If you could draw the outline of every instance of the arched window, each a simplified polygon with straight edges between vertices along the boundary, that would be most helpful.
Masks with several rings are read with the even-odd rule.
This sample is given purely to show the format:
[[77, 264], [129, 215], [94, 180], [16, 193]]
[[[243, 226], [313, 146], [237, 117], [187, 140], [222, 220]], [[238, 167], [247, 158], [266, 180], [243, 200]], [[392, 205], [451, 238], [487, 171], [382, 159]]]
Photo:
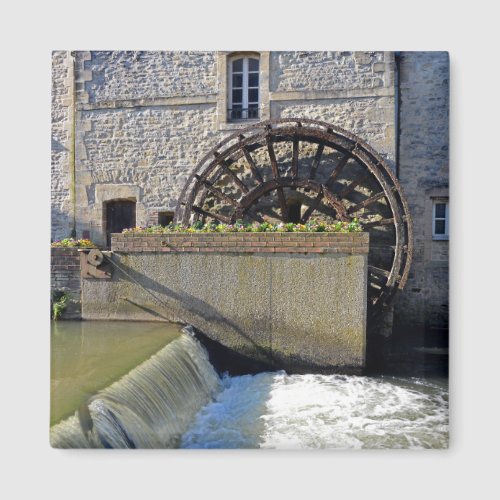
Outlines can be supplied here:
[[228, 77], [229, 81], [228, 90], [228, 121], [252, 120], [253, 119], [257, 120], [260, 118], [259, 114], [260, 94], [259, 89], [260, 61], [258, 56], [245, 56], [237, 55], [229, 59], [228, 63]]

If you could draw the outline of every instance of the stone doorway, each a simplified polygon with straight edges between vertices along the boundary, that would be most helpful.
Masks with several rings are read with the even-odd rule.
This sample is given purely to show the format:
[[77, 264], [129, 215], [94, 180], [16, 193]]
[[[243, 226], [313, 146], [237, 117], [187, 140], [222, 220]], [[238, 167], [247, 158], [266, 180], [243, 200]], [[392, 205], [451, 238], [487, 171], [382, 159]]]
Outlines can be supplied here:
[[123, 229], [133, 227], [136, 225], [136, 201], [135, 200], [113, 200], [105, 202], [104, 218], [105, 216], [104, 225], [106, 232], [106, 242], [108, 249], [111, 245], [111, 233], [121, 233]]

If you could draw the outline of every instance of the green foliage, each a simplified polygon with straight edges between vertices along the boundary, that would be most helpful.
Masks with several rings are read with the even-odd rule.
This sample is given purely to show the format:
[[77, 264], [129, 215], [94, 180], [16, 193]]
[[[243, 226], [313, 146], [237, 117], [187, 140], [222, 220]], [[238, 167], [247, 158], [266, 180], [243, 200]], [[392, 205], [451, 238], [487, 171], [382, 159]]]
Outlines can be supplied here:
[[184, 226], [180, 224], [170, 224], [166, 226], [155, 225], [146, 227], [144, 226], [126, 229], [122, 233], [147, 234], [190, 233], [231, 232], [361, 232], [362, 228], [357, 218], [350, 221], [336, 221], [332, 223], [328, 223], [320, 221], [310, 221], [305, 224], [283, 223], [273, 224], [269, 222], [257, 223], [250, 224], [238, 219], [234, 224], [225, 224], [212, 221], [205, 224], [199, 220], [190, 226]]
[[53, 299], [52, 306], [52, 318], [56, 321], [59, 319], [67, 307], [70, 300], [69, 294], [62, 292], [56, 292]]

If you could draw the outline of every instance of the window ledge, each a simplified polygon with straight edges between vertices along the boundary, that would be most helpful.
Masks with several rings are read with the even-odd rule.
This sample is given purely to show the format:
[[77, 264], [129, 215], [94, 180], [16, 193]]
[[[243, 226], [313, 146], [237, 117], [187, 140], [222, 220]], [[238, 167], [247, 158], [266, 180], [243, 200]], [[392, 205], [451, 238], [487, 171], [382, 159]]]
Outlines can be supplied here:
[[218, 129], [222, 131], [227, 130], [229, 131], [234, 130], [242, 129], [256, 123], [259, 123], [260, 119], [248, 119], [246, 120], [230, 122], [223, 122], [219, 123], [219, 127]]

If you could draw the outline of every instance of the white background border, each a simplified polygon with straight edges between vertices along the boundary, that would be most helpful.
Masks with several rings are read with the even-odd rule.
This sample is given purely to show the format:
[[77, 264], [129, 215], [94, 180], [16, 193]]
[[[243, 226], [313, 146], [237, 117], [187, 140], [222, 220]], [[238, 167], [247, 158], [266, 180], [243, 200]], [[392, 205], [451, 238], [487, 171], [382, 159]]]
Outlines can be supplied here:
[[[2, 8], [1, 108], [2, 228], [2, 345], [1, 379], [2, 476], [0, 494], [2, 498], [100, 499], [172, 497], [183, 498], [313, 498], [317, 495], [348, 498], [423, 499], [457, 496], [481, 499], [495, 496], [498, 464], [498, 359], [500, 355], [498, 317], [498, 232], [494, 210], [499, 182], [498, 146], [499, 98], [498, 17], [491, 2], [477, 0], [466, 10], [458, 2], [416, 1], [274, 2], [257, 0], [244, 4], [235, 1], [175, 2], [86, 0], [74, 3], [67, 1], [11, 2]], [[57, 49], [300, 50], [450, 50], [451, 62], [451, 374], [451, 441], [449, 451], [320, 451], [298, 452], [264, 451], [180, 451], [92, 452], [52, 450], [48, 444], [49, 414], [49, 319], [50, 131], [51, 50]]]

